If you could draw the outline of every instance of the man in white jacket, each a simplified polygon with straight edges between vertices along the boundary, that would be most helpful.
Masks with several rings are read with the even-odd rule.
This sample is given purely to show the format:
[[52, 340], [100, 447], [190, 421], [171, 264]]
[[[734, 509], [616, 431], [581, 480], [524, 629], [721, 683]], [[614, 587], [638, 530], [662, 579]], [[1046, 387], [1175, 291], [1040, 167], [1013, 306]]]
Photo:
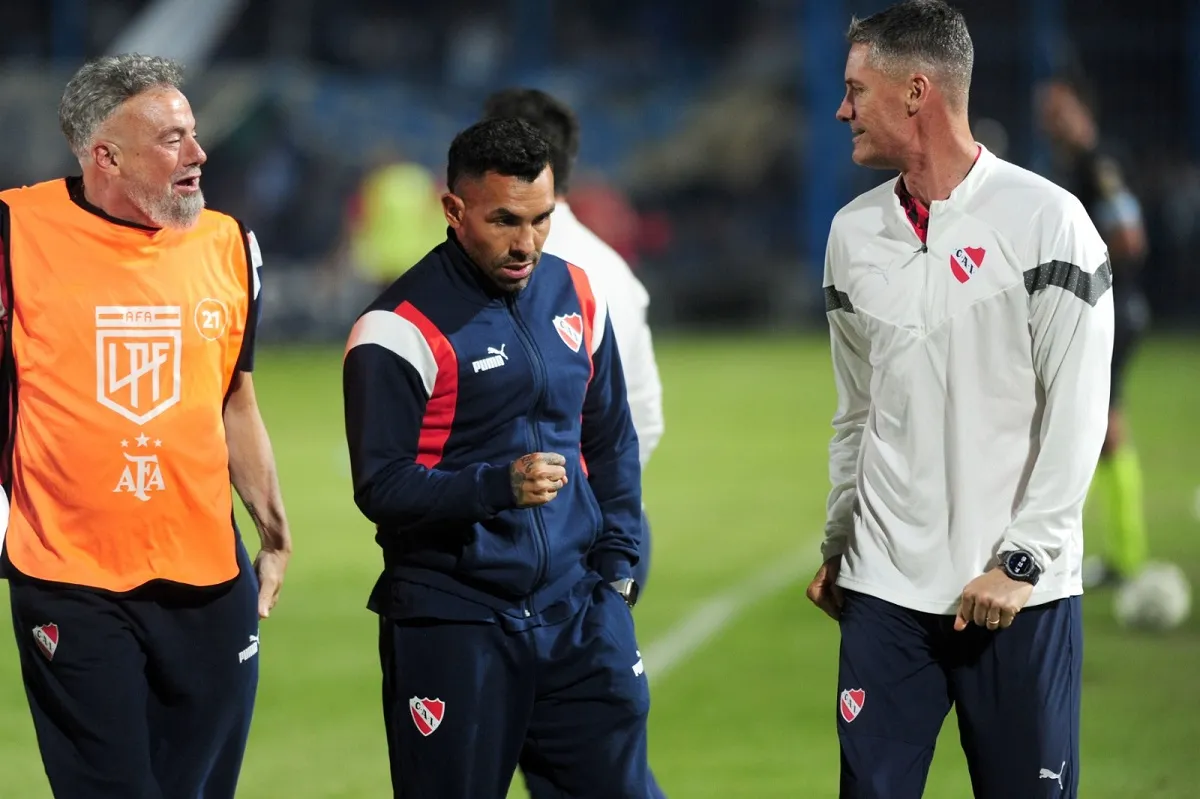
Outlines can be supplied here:
[[[583, 269], [599, 292], [607, 299], [609, 316], [622, 363], [631, 415], [638, 438], [641, 465], [644, 471], [664, 432], [663, 395], [647, 314], [650, 296], [625, 260], [610, 246], [575, 217], [567, 201], [572, 169], [579, 151], [580, 125], [574, 112], [561, 101], [539, 89], [512, 88], [496, 92], [485, 101], [485, 117], [518, 117], [533, 125], [551, 144], [556, 200], [550, 231], [543, 249]], [[633, 576], [640, 590], [646, 585], [650, 561], [650, 526], [644, 514], [643, 551]]]
[[961, 14], [940, 0], [911, 0], [850, 24], [845, 98], [836, 116], [851, 127], [855, 163], [901, 174], [846, 205], [832, 222], [826, 258], [825, 287], [838, 403], [830, 452], [830, 492], [822, 565], [808, 590], [809, 598], [841, 623], [837, 724], [842, 754], [841, 797], [921, 797], [939, 730], [954, 705], [976, 797], [1076, 797], [1078, 789], [1082, 630], [1082, 508], [1106, 433], [1113, 330], [1111, 270], [1105, 245], [1078, 199], [1061, 188], [988, 152], [972, 138], [966, 113], [974, 48]]

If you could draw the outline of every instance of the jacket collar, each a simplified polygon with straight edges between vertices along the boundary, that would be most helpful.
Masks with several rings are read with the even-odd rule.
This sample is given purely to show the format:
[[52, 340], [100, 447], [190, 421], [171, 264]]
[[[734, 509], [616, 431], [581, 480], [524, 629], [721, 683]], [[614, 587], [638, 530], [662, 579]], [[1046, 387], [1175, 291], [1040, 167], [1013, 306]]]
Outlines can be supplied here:
[[927, 208], [909, 194], [903, 180], [903, 174], [898, 175], [893, 185], [892, 200], [892, 220], [914, 234], [924, 245], [926, 233], [921, 230], [928, 231], [929, 215], [934, 212], [941, 214], [947, 210], [959, 208], [970, 200], [987, 178], [998, 158], [977, 141], [979, 150], [974, 163], [964, 178], [951, 192], [947, 199], [933, 201]]
[[492, 300], [504, 299], [508, 293], [502, 290], [489, 280], [480, 267], [472, 260], [459, 241], [453, 229], [448, 227], [446, 240], [442, 246], [444, 256], [449, 265], [449, 271], [454, 285], [468, 296], [486, 303]]
[[160, 233], [161, 228], [148, 226], [115, 217], [87, 200], [82, 176], [69, 176], [64, 179], [69, 198], [80, 208], [106, 221], [116, 225], [150, 233]]
[[996, 156], [986, 149], [983, 144], [977, 143], [979, 152], [973, 165], [959, 185], [952, 190], [950, 196], [944, 201], [934, 202], [935, 207], [940, 204], [950, 207], [960, 206], [965, 202], [970, 200], [987, 178], [996, 160]]
[[[975, 160], [971, 168], [960, 182], [951, 192], [948, 198], [944, 200], [936, 200], [930, 203], [928, 211], [945, 207], [953, 207], [962, 203], [975, 193], [990, 171], [996, 157], [981, 144], [977, 142], [978, 152]], [[896, 177], [895, 192], [898, 198], [904, 198], [908, 193], [902, 174]]]

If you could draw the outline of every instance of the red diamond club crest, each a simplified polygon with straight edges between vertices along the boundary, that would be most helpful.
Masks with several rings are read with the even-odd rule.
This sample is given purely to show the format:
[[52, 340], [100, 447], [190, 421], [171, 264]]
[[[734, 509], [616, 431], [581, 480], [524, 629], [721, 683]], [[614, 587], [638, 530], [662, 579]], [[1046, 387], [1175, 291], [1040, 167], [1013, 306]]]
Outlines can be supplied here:
[[553, 323], [562, 340], [575, 352], [579, 351], [583, 341], [583, 318], [578, 312], [566, 315], [554, 316]]
[[444, 716], [445, 704], [442, 700], [414, 697], [409, 700], [410, 710], [415, 726], [422, 735], [428, 737], [438, 728]]
[[840, 713], [843, 719], [848, 723], [853, 722], [861, 712], [865, 704], [865, 690], [861, 689], [850, 689], [841, 691], [839, 705]]
[[967, 247], [956, 250], [950, 258], [950, 266], [955, 278], [961, 283], [967, 282], [974, 273], [982, 267], [986, 253], [983, 248]]
[[53, 660], [57, 647], [59, 639], [59, 631], [57, 625], [53, 623], [49, 623], [44, 625], [35, 626], [32, 631], [35, 642], [47, 660]]

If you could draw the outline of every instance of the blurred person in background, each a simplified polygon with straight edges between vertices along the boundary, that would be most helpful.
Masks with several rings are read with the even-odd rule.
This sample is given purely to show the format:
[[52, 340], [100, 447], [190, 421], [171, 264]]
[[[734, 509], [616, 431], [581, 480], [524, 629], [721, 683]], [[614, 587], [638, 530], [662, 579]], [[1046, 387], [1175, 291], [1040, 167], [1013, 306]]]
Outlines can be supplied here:
[[[638, 437], [640, 462], [644, 471], [664, 432], [663, 393], [647, 316], [650, 295], [618, 252], [577, 219], [568, 203], [573, 168], [579, 152], [580, 126], [577, 117], [567, 105], [540, 90], [515, 88], [498, 91], [485, 101], [484, 118], [521, 118], [538, 130], [551, 145], [556, 203], [551, 228], [544, 246], [545, 251], [583, 269], [606, 298], [613, 330], [621, 357], [630, 410]], [[648, 578], [651, 553], [650, 525], [643, 516], [643, 545], [634, 576], [643, 595]]]
[[386, 290], [354, 324], [344, 360], [345, 419], [356, 505], [375, 525], [385, 564], [368, 606], [379, 615], [386, 733], [395, 795], [463, 799], [505, 796], [519, 764], [532, 797], [651, 798], [647, 757], [649, 693], [631, 611], [639, 596], [634, 574], [642, 529], [639, 452], [605, 298], [582, 269], [542, 250], [555, 208], [552, 148], [532, 126], [516, 118], [480, 121], [456, 136], [449, 149], [444, 208], [448, 237]]
[[385, 150], [372, 159], [373, 165], [365, 176], [349, 210], [349, 231], [350, 257], [357, 272], [381, 292], [444, 238], [445, 224], [440, 201], [440, 188], [429, 170], [420, 164], [405, 160], [396, 152]]
[[971, 134], [967, 112], [975, 49], [962, 14], [941, 0], [908, 0], [850, 24], [844, 98], [835, 115], [851, 129], [855, 164], [901, 173], [839, 210], [829, 232], [824, 281], [838, 401], [829, 453], [831, 482], [821, 566], [808, 589], [809, 599], [839, 622], [841, 635], [837, 704], [842, 799], [921, 797], [941, 727], [953, 706], [975, 798], [1078, 796], [1083, 629], [1081, 590], [1083, 505], [1106, 432], [1113, 327], [1111, 273], [1105, 245], [1078, 199], [1060, 187], [987, 151]]
[[[234, 798], [259, 683], [259, 623], [275, 604], [290, 556], [291, 540], [268, 435], [259, 412], [251, 375], [259, 307], [261, 254], [254, 236], [236, 219], [206, 208], [199, 177], [207, 156], [199, 143], [179, 64], [161, 58], [119, 54], [87, 63], [69, 80], [59, 104], [60, 125], [83, 174], [0, 193], [0, 232], [3, 236], [3, 407], [8, 409], [2, 500], [12, 500], [2, 556], [24, 683], [42, 759], [54, 795], [63, 799]], [[258, 530], [262, 547], [252, 564], [233, 519], [231, 481]]]
[[661, 215], [643, 214], [635, 207], [623, 189], [613, 184], [608, 177], [594, 171], [580, 176], [572, 168], [570, 190], [571, 215], [620, 256], [630, 270], [636, 275], [644, 255], [660, 252], [665, 246], [668, 233]]
[[1084, 570], [1085, 587], [1130, 579], [1146, 562], [1148, 547], [1141, 467], [1121, 409], [1125, 377], [1131, 359], [1149, 323], [1149, 306], [1141, 284], [1141, 273], [1148, 249], [1141, 205], [1124, 178], [1125, 171], [1110, 143], [1102, 141], [1094, 109], [1093, 94], [1084, 78], [1075, 71], [1067, 71], [1038, 86], [1035, 96], [1039, 121], [1055, 147], [1058, 163], [1056, 181], [1080, 199], [1106, 242], [1112, 264], [1114, 284], [1115, 332], [1111, 372], [1111, 392], [1107, 434], [1091, 490], [1107, 514], [1102, 552], [1086, 559]]

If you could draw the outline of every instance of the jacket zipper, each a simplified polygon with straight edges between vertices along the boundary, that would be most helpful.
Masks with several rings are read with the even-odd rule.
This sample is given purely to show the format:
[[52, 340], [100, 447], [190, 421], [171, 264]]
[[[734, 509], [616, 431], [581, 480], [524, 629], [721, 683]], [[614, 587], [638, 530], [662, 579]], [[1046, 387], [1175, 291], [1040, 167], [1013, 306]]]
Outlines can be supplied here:
[[921, 244], [921, 248], [923, 255], [922, 261], [923, 271], [923, 284], [921, 310], [922, 315], [921, 324], [922, 335], [928, 331], [931, 311], [932, 294], [930, 288], [930, 280], [932, 273], [930, 262], [930, 252], [928, 244], [931, 235], [933, 210], [931, 204], [926, 219], [925, 236]]
[[[544, 403], [547, 379], [544, 361], [533, 342], [533, 338], [518, 311], [515, 296], [509, 296], [504, 299], [514, 322], [520, 341], [533, 368], [534, 390], [534, 403], [530, 413], [526, 415], [527, 439], [533, 448], [531, 452], [543, 452], [542, 444], [538, 429], [538, 424]], [[548, 540], [541, 507], [530, 508], [534, 522], [534, 539], [538, 557], [534, 587], [540, 585], [548, 571], [549, 549]]]

